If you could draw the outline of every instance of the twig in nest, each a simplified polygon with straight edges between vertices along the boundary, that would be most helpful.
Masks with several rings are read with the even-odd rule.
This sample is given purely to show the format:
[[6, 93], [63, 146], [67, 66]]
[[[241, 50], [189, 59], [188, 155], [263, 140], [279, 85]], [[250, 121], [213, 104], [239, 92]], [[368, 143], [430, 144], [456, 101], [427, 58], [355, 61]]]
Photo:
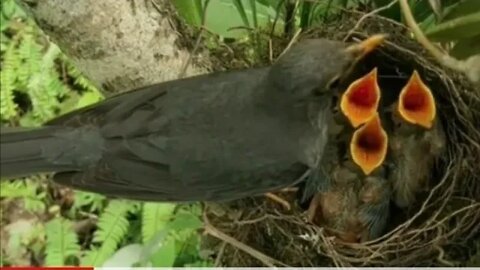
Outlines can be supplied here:
[[372, 16], [378, 13], [388, 9], [398, 2], [398, 0], [393, 0], [387, 5], [381, 7], [363, 15], [357, 22], [353, 28], [349, 31], [343, 40], [344, 42], [348, 40], [352, 34], [356, 31], [363, 21]]
[[223, 256], [226, 246], [227, 243], [226, 242], [222, 242], [221, 246], [217, 254], [216, 261], [215, 259], [214, 267], [219, 267], [221, 263], [221, 260]]
[[184, 77], [193, 57], [198, 49], [203, 35], [204, 29], [205, 31], [206, 15], [207, 11], [210, 0], [206, 0], [204, 4], [204, 6], [202, 14], [202, 20], [200, 30], [193, 49], [189, 55], [185, 63], [180, 72], [178, 77], [179, 79]]
[[439, 246], [434, 246], [434, 247], [439, 253], [437, 259], [439, 262], [450, 267], [454, 267], [455, 265], [456, 264], [445, 259], [445, 251]]
[[273, 46], [272, 39], [269, 39], [268, 46], [269, 44], [269, 57], [270, 63], [273, 63]]
[[209, 220], [205, 211], [203, 215], [204, 227], [205, 233], [206, 233], [233, 246], [234, 247], [250, 255], [258, 260], [268, 267], [276, 267], [274, 265], [289, 266], [275, 259], [270, 257], [259, 251], [249, 246], [226, 234], [221, 231], [212, 225]]
[[302, 30], [303, 29], [298, 29], [292, 38], [287, 46], [277, 58], [277, 59], [284, 55], [293, 45], [297, 40]]
[[272, 193], [266, 193], [265, 196], [269, 199], [273, 201], [282, 205], [287, 211], [291, 210], [290, 202], [289, 204], [287, 201], [280, 197]]

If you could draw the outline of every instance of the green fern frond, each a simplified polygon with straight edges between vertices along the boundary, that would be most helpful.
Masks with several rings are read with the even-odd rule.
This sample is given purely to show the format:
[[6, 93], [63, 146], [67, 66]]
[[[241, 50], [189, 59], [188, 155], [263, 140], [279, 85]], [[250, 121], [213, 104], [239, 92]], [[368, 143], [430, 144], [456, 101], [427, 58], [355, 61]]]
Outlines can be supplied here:
[[2, 120], [9, 120], [17, 116], [17, 105], [14, 101], [14, 96], [15, 84], [17, 77], [17, 68], [19, 61], [13, 42], [12, 42], [5, 52], [0, 73], [0, 115]]
[[87, 252], [86, 256], [82, 260], [82, 265], [98, 266], [103, 264], [107, 259], [113, 255], [121, 241], [124, 239], [128, 231], [129, 223], [126, 217], [130, 206], [126, 201], [114, 200], [109, 203], [100, 217], [97, 224], [97, 229], [94, 234], [93, 242], [100, 244], [100, 247]]
[[72, 227], [72, 222], [61, 217], [57, 217], [52, 220], [46, 224], [46, 251], [45, 266], [63, 266], [68, 264], [68, 258], [73, 257], [77, 257], [80, 252], [80, 247], [78, 243], [77, 235]]
[[106, 197], [96, 193], [87, 192], [79, 191], [75, 191], [74, 196], [74, 202], [72, 207], [74, 210], [78, 210], [84, 207], [87, 207], [87, 211], [89, 212], [93, 212], [101, 209], [102, 206], [105, 201]]
[[39, 213], [44, 212], [46, 208], [44, 200], [46, 196], [45, 192], [41, 190], [39, 184], [35, 181], [17, 181], [10, 182], [2, 182], [0, 186], [0, 198], [20, 199], [23, 201], [25, 209], [33, 213]]
[[147, 243], [156, 233], [165, 228], [167, 224], [170, 220], [175, 209], [176, 205], [169, 203], [144, 203], [142, 213], [142, 235], [143, 243]]
[[96, 86], [80, 72], [72, 62], [65, 57], [62, 58], [62, 59], [66, 65], [67, 73], [74, 79], [74, 83], [78, 86], [79, 86], [83, 89], [94, 92], [98, 92], [98, 90]]
[[36, 192], [32, 192], [32, 187], [30, 184], [28, 187], [24, 181], [13, 181], [11, 182], [1, 182], [0, 187], [0, 198], [16, 198], [24, 196], [34, 195], [35, 193]]
[[58, 79], [59, 76], [54, 67], [55, 63], [55, 60], [60, 53], [58, 47], [54, 45], [50, 45], [49, 48], [43, 57], [41, 63], [42, 67], [42, 71], [34, 74], [27, 85], [28, 89], [28, 93], [32, 101], [34, 115], [42, 122], [50, 119], [55, 116], [56, 112], [60, 105], [59, 97], [63, 96], [67, 91], [65, 87]]
[[42, 65], [42, 47], [38, 44], [36, 42], [33, 35], [28, 31], [23, 31], [18, 34], [22, 36], [20, 43], [18, 47], [18, 55], [21, 62], [19, 67], [17, 71], [20, 89], [24, 89], [28, 85], [30, 77], [34, 74], [37, 74], [41, 72], [43, 68]]

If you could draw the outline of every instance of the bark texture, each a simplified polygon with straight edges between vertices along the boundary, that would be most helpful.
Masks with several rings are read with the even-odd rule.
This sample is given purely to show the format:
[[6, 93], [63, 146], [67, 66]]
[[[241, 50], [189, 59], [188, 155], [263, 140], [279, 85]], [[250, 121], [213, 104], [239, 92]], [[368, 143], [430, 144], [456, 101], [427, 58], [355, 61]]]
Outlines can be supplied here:
[[[39, 26], [64, 53], [71, 58], [79, 69], [107, 94], [114, 92], [125, 91], [178, 77], [190, 54], [186, 48], [181, 46], [183, 35], [176, 30], [177, 16], [168, 0], [77, 0], [73, 1], [57, 0], [18, 0], [33, 17]], [[205, 65], [201, 67], [197, 65], [190, 64], [185, 76], [203, 73], [207, 72], [208, 62], [204, 61]]]

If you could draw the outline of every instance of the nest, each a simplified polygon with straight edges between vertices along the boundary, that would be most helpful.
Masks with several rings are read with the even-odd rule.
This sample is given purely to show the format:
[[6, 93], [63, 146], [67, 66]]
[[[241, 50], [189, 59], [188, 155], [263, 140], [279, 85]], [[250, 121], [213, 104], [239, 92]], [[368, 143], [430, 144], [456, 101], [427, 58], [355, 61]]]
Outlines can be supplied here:
[[[389, 33], [386, 44], [366, 59], [366, 67], [376, 66], [386, 75], [410, 74], [413, 69], [419, 71], [432, 90], [437, 102], [437, 116], [443, 125], [447, 138], [446, 151], [435, 165], [429, 181], [429, 192], [419, 195], [416, 203], [407, 210], [394, 209], [387, 232], [379, 238], [368, 242], [350, 244], [337, 241], [321, 227], [306, 222], [305, 208], [299, 207], [295, 193], [281, 193], [282, 198], [287, 198], [294, 207], [288, 211], [280, 205], [262, 197], [244, 199], [224, 204], [206, 205], [204, 212], [207, 236], [204, 243], [215, 251], [216, 266], [433, 266], [474, 265], [473, 257], [480, 256], [478, 241], [480, 237], [480, 166], [480, 129], [480, 92], [464, 76], [441, 66], [412, 38], [404, 26], [383, 17], [348, 13], [348, 19], [337, 24], [307, 31], [298, 38], [325, 37], [336, 40], [350, 41], [355, 38], [362, 39], [375, 33]], [[289, 41], [274, 39], [273, 54], [278, 55]], [[234, 48], [221, 56], [226, 59], [236, 53]], [[236, 60], [236, 67], [240, 66]]]

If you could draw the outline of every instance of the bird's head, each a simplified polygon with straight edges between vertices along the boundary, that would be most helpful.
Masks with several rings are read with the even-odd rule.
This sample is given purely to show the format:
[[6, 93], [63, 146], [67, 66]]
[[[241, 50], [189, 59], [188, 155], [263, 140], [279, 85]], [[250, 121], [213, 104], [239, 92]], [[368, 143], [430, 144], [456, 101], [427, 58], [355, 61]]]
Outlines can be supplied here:
[[269, 75], [270, 81], [274, 83], [276, 90], [292, 96], [297, 101], [301, 101], [324, 95], [330, 93], [350, 74], [357, 63], [365, 56], [380, 45], [384, 40], [386, 36], [380, 34], [372, 36], [361, 42], [349, 45], [343, 42], [324, 39], [314, 39], [304, 40], [296, 44], [277, 60], [277, 61], [272, 67]]

